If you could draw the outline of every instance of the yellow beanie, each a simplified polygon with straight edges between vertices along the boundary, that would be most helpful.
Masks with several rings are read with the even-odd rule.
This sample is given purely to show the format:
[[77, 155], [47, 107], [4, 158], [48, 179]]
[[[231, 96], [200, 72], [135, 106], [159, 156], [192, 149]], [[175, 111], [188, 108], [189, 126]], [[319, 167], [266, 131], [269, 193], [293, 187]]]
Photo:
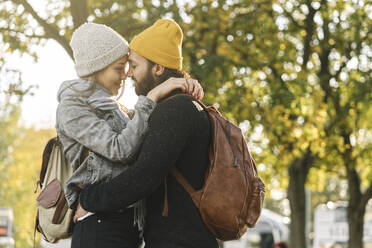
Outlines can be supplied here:
[[179, 25], [175, 22], [171, 20], [166, 19], [162, 19], [157, 21], [151, 26], [133, 38], [128, 47], [133, 50], [142, 56], [156, 63], [165, 67], [173, 69], [182, 70], [182, 44], [183, 34], [181, 29]]

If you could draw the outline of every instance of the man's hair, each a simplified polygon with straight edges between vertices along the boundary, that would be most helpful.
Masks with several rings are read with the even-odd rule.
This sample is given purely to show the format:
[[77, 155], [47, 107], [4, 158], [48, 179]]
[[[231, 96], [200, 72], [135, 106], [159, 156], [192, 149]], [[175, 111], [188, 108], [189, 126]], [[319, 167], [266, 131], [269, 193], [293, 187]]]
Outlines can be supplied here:
[[[186, 72], [182, 70], [172, 69], [165, 67], [164, 66], [164, 71], [162, 75], [156, 78], [156, 80], [158, 84], [162, 83], [168, 79], [172, 77], [179, 78], [186, 78], [184, 79], [190, 78], [190, 75]], [[156, 63], [146, 58], [145, 59], [147, 60], [148, 64], [148, 68], [150, 68], [156, 64]]]

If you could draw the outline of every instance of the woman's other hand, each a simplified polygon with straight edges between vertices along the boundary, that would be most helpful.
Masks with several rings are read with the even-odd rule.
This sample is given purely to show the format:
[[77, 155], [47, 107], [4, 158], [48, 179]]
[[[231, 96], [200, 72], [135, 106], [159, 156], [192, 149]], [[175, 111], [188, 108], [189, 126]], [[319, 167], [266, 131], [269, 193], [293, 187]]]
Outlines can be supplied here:
[[202, 99], [204, 95], [204, 92], [202, 87], [198, 81], [194, 79], [191, 79], [177, 78], [172, 77], [170, 78], [153, 89], [146, 96], [155, 102], [157, 102], [168, 95], [171, 92], [177, 89], [181, 89], [184, 92], [189, 94], [198, 100]]
[[187, 87], [187, 93], [191, 95], [198, 100], [202, 100], [204, 96], [204, 92], [202, 87], [198, 81], [199, 80], [197, 80], [190, 78], [191, 79], [186, 79]]
[[80, 205], [80, 201], [79, 201], [76, 209], [75, 214], [73, 218], [74, 223], [76, 223], [78, 219], [78, 218], [82, 217], [88, 213], [89, 212], [82, 208], [82, 206]]

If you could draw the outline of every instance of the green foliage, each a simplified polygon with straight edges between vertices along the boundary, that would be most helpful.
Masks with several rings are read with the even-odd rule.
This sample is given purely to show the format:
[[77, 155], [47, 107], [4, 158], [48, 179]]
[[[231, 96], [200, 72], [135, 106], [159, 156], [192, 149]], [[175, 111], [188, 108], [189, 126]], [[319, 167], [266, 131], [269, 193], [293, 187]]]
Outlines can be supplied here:
[[34, 224], [36, 211], [35, 205], [36, 203], [35, 199], [37, 195], [33, 193], [38, 179], [41, 166], [41, 160], [44, 147], [48, 140], [56, 135], [55, 129], [37, 130], [33, 128], [27, 129], [15, 125], [17, 132], [17, 136], [12, 146], [10, 153], [11, 160], [6, 168], [2, 172], [1, 174], [5, 173], [7, 177], [6, 183], [2, 183], [0, 190], [2, 196], [0, 199], [0, 205], [5, 206], [9, 206], [13, 208], [15, 219], [15, 239], [17, 247], [31, 247], [33, 244]]
[[0, 130], [2, 130], [0, 134], [0, 199], [4, 199], [4, 191], [2, 190], [7, 181], [9, 175], [8, 175], [6, 171], [9, 166], [11, 166], [11, 162], [12, 162], [10, 154], [9, 154], [12, 149], [12, 145], [17, 134], [17, 124], [19, 117], [20, 111], [19, 107], [15, 106], [16, 105], [12, 105], [5, 108], [0, 108]]
[[[17, 134], [17, 124], [20, 116], [21, 110], [19, 105], [25, 95], [30, 93], [31, 87], [24, 89], [22, 86], [21, 78], [21, 74], [17, 71], [7, 69], [4, 65], [2, 56], [0, 58], [0, 126], [0, 130], [2, 130], [0, 134], [0, 171], [4, 171], [5, 168], [10, 164], [11, 160], [9, 154], [12, 149], [12, 144], [13, 144]], [[6, 173], [0, 173], [0, 183], [6, 181]], [[1, 192], [0, 197], [1, 199]]]
[[[8, 69], [4, 66], [4, 58], [0, 56], [0, 147], [0, 206], [7, 206], [13, 208], [15, 215], [15, 226], [17, 245], [22, 243], [21, 247], [32, 246], [32, 223], [30, 216], [33, 207], [28, 198], [27, 202], [23, 201], [25, 194], [31, 195], [30, 187], [27, 184], [31, 183], [30, 178], [25, 171], [30, 170], [34, 173], [36, 173], [35, 167], [31, 168], [27, 162], [27, 158], [21, 156], [26, 165], [24, 169], [17, 166], [17, 158], [12, 155], [19, 153], [19, 147], [18, 142], [23, 142], [22, 132], [18, 124], [21, 112], [20, 104], [24, 96], [32, 94], [32, 86], [25, 88], [22, 83], [21, 72]], [[30, 235], [27, 236], [27, 242], [25, 243], [26, 236], [23, 234], [24, 230], [19, 228], [28, 228]], [[16, 176], [21, 177], [24, 184], [18, 180], [14, 180]], [[35, 141], [31, 141], [31, 145], [35, 145]], [[32, 153], [36, 150], [32, 149], [28, 152]], [[24, 217], [28, 215], [28, 219]]]
[[45, 14], [37, 17], [25, 0], [7, 0], [0, 3], [0, 23], [2, 50], [10, 52], [17, 51], [31, 53], [30, 45], [42, 43], [46, 39], [55, 39], [72, 56], [68, 43], [74, 29], [87, 20], [107, 24], [119, 32], [128, 40], [160, 18], [172, 18], [180, 24], [184, 32], [183, 52], [185, 69], [202, 82], [205, 90], [205, 102], [216, 106], [229, 118], [242, 126], [261, 173], [267, 183], [268, 193], [272, 190], [285, 190], [288, 186], [288, 168], [307, 156], [314, 158], [309, 168], [303, 168], [308, 185], [314, 193], [313, 206], [320, 202], [337, 199], [330, 194], [343, 184], [349, 170], [354, 168], [359, 174], [362, 192], [372, 186], [371, 152], [372, 142], [371, 106], [372, 98], [372, 49], [372, 4], [367, 1], [312, 1], [286, 0], [266, 1], [236, 0], [232, 1], [218, 0], [200, 0], [180, 2], [173, 0], [157, 0], [118, 1], [100, 0], [87, 1], [49, 0], [44, 8]]

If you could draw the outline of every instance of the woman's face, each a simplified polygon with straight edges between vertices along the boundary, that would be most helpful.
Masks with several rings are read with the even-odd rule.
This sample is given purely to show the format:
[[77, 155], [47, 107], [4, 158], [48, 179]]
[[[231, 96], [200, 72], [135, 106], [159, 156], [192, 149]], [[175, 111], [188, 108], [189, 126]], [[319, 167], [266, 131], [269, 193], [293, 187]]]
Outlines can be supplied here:
[[97, 74], [97, 82], [112, 93], [112, 95], [117, 95], [119, 91], [119, 90], [124, 82], [127, 76], [127, 64], [128, 56], [124, 56], [105, 68]]

